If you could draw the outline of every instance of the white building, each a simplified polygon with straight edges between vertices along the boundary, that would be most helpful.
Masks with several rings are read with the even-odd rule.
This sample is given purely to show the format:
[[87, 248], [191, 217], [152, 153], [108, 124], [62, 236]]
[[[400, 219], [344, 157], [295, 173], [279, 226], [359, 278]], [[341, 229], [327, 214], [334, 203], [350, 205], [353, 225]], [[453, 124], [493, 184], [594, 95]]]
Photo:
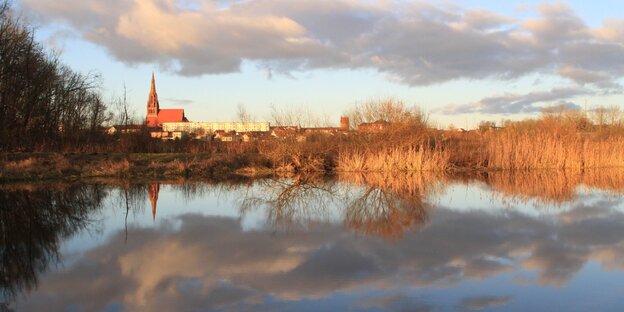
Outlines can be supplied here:
[[269, 122], [163, 122], [162, 127], [163, 131], [170, 132], [174, 132], [197, 133], [201, 132], [206, 133], [210, 133], [222, 130], [227, 132], [234, 131], [238, 133], [251, 132], [266, 132], [270, 131], [270, 127]]

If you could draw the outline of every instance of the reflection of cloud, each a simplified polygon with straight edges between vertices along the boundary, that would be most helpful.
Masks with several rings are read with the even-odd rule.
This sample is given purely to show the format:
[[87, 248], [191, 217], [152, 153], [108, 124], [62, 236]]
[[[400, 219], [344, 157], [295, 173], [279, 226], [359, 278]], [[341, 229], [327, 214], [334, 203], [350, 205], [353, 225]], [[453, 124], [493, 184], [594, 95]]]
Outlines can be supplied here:
[[598, 206], [594, 207], [590, 207], [583, 205], [579, 207], [576, 207], [568, 211], [559, 214], [559, 218], [561, 222], [566, 223], [572, 223], [579, 222], [586, 219], [590, 219], [598, 217], [602, 217], [610, 213], [610, 209], [606, 207], [602, 207]]
[[508, 304], [511, 300], [511, 297], [484, 296], [480, 297], [475, 297], [465, 298], [460, 301], [460, 306], [466, 309], [473, 310], [478, 310], [487, 308], [496, 307]]
[[[516, 268], [537, 271], [537, 282], [554, 285], [565, 285], [591, 258], [614, 268], [622, 268], [620, 247], [624, 244], [624, 214], [615, 211], [586, 217], [577, 222], [557, 222], [529, 217], [515, 212], [491, 213], [480, 211], [454, 211], [439, 206], [427, 227], [417, 233], [407, 233], [403, 239], [390, 245], [375, 237], [357, 237], [338, 225], [330, 224], [312, 227], [306, 232], [275, 233], [270, 227], [245, 232], [237, 219], [194, 215], [183, 215], [176, 222], [152, 229], [129, 228], [128, 243], [124, 246], [121, 232], [105, 244], [89, 251], [72, 266], [43, 278], [39, 288], [28, 301], [20, 305], [25, 310], [40, 310], [43, 303], [48, 310], [63, 310], [68, 301], [88, 310], [102, 310], [114, 303], [123, 305], [125, 309], [147, 311], [209, 309], [238, 310], [242, 306], [267, 308], [273, 304], [292, 304], [302, 299], [317, 300], [337, 293], [348, 294], [362, 289], [393, 290], [409, 287], [450, 286], [466, 280], [487, 278]], [[431, 309], [428, 305], [403, 297], [392, 296], [368, 301], [371, 307], [389, 306]], [[469, 298], [461, 303], [467, 307], [489, 306], [506, 303], [510, 298]]]
[[398, 294], [392, 294], [373, 297], [363, 300], [354, 307], [357, 309], [371, 309], [375, 308], [387, 311], [405, 311], [422, 312], [433, 311], [434, 307], [418, 299], [400, 293]]

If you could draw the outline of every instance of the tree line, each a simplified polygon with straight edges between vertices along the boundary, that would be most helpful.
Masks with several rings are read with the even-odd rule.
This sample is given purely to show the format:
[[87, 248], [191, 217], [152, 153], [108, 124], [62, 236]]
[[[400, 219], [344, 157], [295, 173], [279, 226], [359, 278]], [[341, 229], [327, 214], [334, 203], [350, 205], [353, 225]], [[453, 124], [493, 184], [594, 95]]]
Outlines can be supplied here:
[[3, 1], [0, 5], [0, 151], [22, 151], [43, 150], [69, 144], [90, 144], [104, 139], [100, 126], [111, 117], [99, 91], [97, 75], [87, 75], [76, 72], [60, 62], [58, 55], [48, 53], [34, 38], [34, 30], [26, 24], [16, 15], [8, 1]]

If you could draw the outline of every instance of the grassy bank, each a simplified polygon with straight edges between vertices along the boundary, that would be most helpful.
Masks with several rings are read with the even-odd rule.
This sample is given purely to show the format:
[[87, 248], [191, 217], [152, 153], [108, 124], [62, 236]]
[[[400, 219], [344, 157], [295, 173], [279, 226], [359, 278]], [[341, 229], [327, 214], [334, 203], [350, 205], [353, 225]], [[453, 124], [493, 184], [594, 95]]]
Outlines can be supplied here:
[[60, 179], [70, 180], [100, 177], [131, 178], [167, 178], [171, 177], [198, 178], [216, 178], [240, 175], [260, 175], [271, 173], [270, 165], [265, 158], [258, 154], [211, 154], [205, 153], [193, 154], [185, 153], [165, 154], [145, 154], [141, 153], [131, 154], [112, 153], [108, 154], [70, 154], [48, 153], [13, 153], [1, 155], [0, 180], [5, 181]]

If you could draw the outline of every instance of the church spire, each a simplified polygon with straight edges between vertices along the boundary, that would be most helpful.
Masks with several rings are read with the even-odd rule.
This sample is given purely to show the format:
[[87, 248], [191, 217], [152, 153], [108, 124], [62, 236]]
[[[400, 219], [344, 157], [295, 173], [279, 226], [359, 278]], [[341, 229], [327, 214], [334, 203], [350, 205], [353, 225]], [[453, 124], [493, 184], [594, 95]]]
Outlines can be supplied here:
[[155, 82], [154, 72], [152, 72], [151, 86], [150, 91], [148, 98], [147, 105], [147, 111], [146, 122], [148, 127], [154, 127], [158, 125], [158, 119], [159, 105], [158, 96], [156, 91]]
[[154, 94], [155, 95], [156, 95], [155, 80], [154, 72], [152, 72], [151, 84], [150, 95]]

